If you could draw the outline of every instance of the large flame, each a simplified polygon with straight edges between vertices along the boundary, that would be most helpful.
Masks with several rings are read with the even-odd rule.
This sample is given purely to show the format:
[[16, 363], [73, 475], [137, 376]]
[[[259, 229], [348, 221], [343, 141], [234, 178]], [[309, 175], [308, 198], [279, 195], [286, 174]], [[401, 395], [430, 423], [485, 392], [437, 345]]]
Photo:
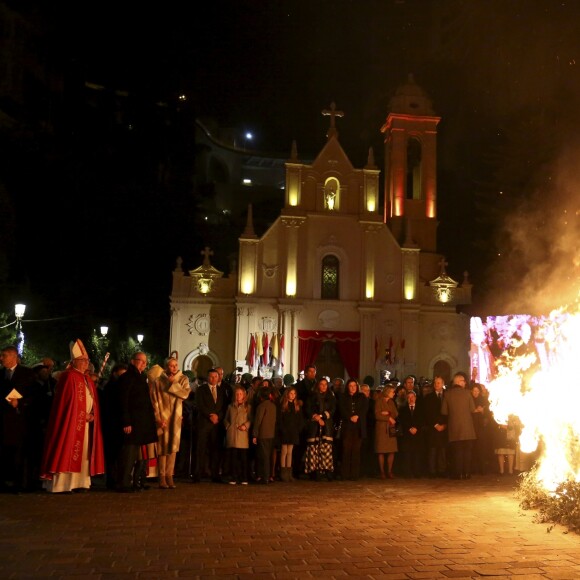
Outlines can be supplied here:
[[[496, 343], [503, 351], [495, 360], [494, 378], [488, 382], [490, 405], [497, 423], [506, 423], [511, 416], [516, 416], [521, 421], [523, 428], [520, 438], [520, 450], [527, 453], [538, 451], [537, 484], [549, 491], [554, 491], [559, 484], [569, 480], [580, 481], [580, 390], [575, 380], [579, 371], [580, 355], [580, 311], [572, 313], [563, 308], [554, 311], [547, 317], [534, 317], [523, 315], [488, 318], [484, 327], [488, 342], [492, 325]], [[480, 364], [481, 354], [475, 364]], [[480, 351], [483, 343], [478, 343]]]

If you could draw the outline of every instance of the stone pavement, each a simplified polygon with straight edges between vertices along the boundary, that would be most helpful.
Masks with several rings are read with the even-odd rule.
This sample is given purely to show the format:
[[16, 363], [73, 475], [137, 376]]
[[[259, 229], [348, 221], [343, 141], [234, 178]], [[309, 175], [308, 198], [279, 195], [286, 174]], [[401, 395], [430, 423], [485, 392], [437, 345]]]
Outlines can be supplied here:
[[277, 483], [266, 486], [236, 486], [180, 481], [176, 490], [151, 489], [139, 494], [121, 494], [107, 491], [97, 482], [89, 494], [53, 495], [42, 493], [16, 496], [0, 495], [0, 578], [133, 579], [198, 578], [324, 578], [449, 579], [465, 578], [580, 579], [580, 537], [562, 528], [534, 522], [534, 512], [521, 510], [514, 494], [515, 480], [490, 475], [466, 481], [397, 479], [393, 480], [364, 479], [357, 482], [311, 482]]

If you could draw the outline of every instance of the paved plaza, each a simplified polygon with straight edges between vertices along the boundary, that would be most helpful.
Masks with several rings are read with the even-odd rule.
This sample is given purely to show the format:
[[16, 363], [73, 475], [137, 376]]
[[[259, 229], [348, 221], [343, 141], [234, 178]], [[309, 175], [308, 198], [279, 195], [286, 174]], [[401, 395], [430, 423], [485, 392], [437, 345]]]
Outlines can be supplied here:
[[196, 578], [327, 578], [452, 579], [461, 578], [580, 579], [580, 537], [558, 526], [534, 523], [534, 512], [522, 510], [514, 495], [515, 479], [489, 475], [476, 477], [468, 481], [399, 479], [386, 481], [366, 479], [355, 482], [322, 482], [304, 481], [244, 486], [178, 481], [177, 490], [150, 489], [142, 493], [123, 494], [107, 491], [97, 481], [91, 493], [67, 495], [33, 494], [0, 496], [0, 578], [135, 579]]

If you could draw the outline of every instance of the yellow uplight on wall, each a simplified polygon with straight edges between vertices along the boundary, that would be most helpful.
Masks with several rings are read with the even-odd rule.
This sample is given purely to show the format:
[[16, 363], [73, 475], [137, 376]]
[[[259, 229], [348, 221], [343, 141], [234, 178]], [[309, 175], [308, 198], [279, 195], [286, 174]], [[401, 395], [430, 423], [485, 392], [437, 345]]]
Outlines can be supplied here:
[[370, 212], [374, 212], [376, 208], [375, 200], [373, 199], [371, 199], [367, 201], [367, 211]]
[[289, 296], [295, 296], [296, 294], [296, 282], [295, 278], [291, 277], [288, 277], [286, 283], [286, 295]]
[[404, 295], [406, 300], [413, 300], [415, 297], [415, 290], [413, 281], [412, 280], [410, 281], [406, 281], [404, 285]]
[[374, 277], [371, 273], [367, 273], [366, 280], [365, 296], [367, 300], [370, 300], [374, 298]]
[[242, 280], [242, 293], [248, 295], [253, 293], [254, 289], [254, 284], [253, 280], [254, 279], [249, 276], [248, 276]]

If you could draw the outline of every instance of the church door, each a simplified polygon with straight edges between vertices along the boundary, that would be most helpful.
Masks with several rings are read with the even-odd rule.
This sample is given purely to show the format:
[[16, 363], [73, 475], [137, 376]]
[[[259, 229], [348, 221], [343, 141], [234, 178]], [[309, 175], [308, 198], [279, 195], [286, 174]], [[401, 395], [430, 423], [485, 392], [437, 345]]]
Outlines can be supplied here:
[[331, 381], [337, 377], [343, 378], [345, 375], [345, 370], [344, 365], [336, 347], [336, 343], [333, 341], [325, 341], [314, 363], [317, 369], [317, 376], [320, 377], [325, 376], [329, 377]]
[[195, 373], [196, 377], [200, 382], [206, 380], [208, 372], [213, 366], [213, 362], [211, 358], [204, 355], [200, 355], [195, 358], [192, 362], [191, 366], [191, 370]]
[[450, 386], [451, 376], [451, 368], [448, 362], [440, 360], [435, 363], [433, 371], [433, 376], [441, 376], [444, 380], [446, 385]]

